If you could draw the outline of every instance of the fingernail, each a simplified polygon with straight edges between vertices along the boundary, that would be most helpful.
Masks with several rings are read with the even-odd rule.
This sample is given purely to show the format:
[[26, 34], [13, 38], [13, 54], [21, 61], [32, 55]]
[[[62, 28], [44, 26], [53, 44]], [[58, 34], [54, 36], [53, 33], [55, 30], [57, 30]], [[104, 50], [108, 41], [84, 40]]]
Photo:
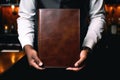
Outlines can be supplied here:
[[41, 62], [40, 61], [39, 66], [42, 66], [44, 64]]

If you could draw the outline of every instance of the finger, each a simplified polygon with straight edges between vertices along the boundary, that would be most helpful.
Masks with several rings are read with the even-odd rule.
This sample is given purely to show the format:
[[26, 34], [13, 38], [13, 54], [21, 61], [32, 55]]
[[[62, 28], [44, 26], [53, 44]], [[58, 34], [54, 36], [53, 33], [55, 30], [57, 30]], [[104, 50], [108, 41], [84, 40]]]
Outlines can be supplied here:
[[41, 63], [40, 61], [38, 65], [42, 67], [43, 65], [42, 61]]
[[79, 71], [84, 68], [85, 65], [84, 65], [80, 67], [70, 67], [66, 68], [66, 70], [77, 71], [75, 72]]
[[37, 69], [39, 70], [43, 70], [45, 68], [40, 67], [35, 61], [32, 61], [31, 63], [31, 67], [32, 66]]
[[34, 56], [34, 61], [35, 61], [37, 65], [42, 66], [43, 66], [43, 64], [41, 60], [36, 56], [35, 58]]

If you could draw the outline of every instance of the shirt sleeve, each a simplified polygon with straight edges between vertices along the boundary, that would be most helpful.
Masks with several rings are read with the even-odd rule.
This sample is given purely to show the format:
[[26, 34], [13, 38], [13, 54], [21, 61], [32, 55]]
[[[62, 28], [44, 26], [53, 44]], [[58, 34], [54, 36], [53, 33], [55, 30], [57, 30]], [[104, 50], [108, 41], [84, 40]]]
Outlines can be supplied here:
[[99, 40], [101, 39], [102, 35], [101, 33], [104, 31], [105, 23], [105, 13], [104, 4], [104, 0], [90, 0], [90, 9], [89, 13], [90, 19], [90, 24], [89, 24], [87, 33], [83, 42], [83, 46], [82, 44], [83, 47], [86, 46], [92, 49], [94, 46], [98, 41]]
[[21, 0], [19, 6], [19, 10], [18, 14], [19, 16], [17, 20], [18, 28], [18, 38], [21, 44], [22, 48], [26, 45], [30, 45], [33, 46], [34, 34], [34, 29], [35, 23], [34, 22], [35, 20], [36, 10], [35, 6], [36, 8], [35, 4], [35, 0]]

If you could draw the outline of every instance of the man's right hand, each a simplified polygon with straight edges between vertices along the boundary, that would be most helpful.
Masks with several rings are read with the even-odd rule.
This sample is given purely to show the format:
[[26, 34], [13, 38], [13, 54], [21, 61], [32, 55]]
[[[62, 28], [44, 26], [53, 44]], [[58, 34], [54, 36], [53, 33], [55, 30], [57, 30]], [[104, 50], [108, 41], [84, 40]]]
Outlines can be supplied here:
[[37, 52], [32, 46], [28, 45], [24, 46], [24, 51], [27, 56], [28, 61], [30, 66], [31, 66], [39, 70], [43, 70], [45, 68], [42, 67], [43, 65], [42, 61], [40, 60], [37, 54]]

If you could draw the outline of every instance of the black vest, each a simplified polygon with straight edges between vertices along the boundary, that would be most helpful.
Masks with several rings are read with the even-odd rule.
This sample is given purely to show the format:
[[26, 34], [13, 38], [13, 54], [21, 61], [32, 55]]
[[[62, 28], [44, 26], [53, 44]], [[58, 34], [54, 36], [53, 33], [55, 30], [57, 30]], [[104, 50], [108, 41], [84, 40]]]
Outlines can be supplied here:
[[[75, 9], [80, 9], [80, 16], [81, 14], [80, 19], [80, 37], [81, 41], [80, 39], [81, 45], [86, 34], [88, 27], [88, 23], [89, 15], [88, 17], [89, 11], [90, 0], [38, 0], [36, 1], [37, 7], [37, 9], [42, 8], [59, 8], [66, 9], [64, 8]], [[49, 2], [52, 1], [54, 2]]]

